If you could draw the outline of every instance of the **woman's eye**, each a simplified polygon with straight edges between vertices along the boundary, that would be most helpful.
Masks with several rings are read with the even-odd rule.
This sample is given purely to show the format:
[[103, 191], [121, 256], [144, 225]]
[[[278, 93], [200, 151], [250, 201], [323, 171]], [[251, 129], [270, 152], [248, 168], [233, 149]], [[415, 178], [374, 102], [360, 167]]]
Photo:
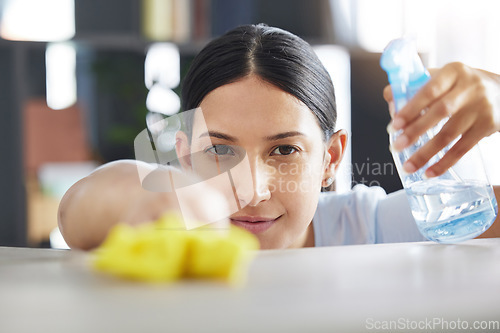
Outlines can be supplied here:
[[289, 155], [296, 152], [297, 150], [296, 148], [292, 146], [284, 145], [285, 146], [280, 146], [274, 149], [275, 150], [271, 153], [274, 155]]
[[227, 145], [214, 145], [204, 151], [212, 154], [220, 156], [223, 155], [229, 155], [233, 156], [236, 154], [235, 153], [231, 147]]

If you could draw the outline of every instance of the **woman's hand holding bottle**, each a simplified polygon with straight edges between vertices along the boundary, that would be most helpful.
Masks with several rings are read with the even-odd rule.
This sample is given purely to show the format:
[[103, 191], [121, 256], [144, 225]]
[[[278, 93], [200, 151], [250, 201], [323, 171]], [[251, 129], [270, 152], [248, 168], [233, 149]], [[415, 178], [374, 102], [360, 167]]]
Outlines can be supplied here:
[[384, 88], [384, 97], [389, 105], [389, 109], [393, 118], [391, 125], [393, 130], [404, 130], [394, 145], [394, 149], [401, 150], [411, 145], [424, 133], [445, 118], [450, 117], [439, 133], [405, 162], [404, 167], [407, 172], [411, 173], [424, 166], [429, 159], [460, 136], [460, 138], [439, 162], [430, 167], [425, 174], [430, 177], [441, 175], [483, 138], [495, 132], [500, 130], [500, 75], [469, 67], [461, 63], [451, 63], [438, 70], [430, 70], [432, 77], [426, 85], [396, 114], [390, 86]]

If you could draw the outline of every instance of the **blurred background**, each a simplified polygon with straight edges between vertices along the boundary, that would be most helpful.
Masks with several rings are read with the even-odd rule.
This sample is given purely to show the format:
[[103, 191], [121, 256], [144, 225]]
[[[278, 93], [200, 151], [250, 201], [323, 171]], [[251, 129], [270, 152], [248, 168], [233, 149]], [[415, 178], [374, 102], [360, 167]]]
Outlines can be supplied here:
[[[405, 35], [414, 37], [425, 64], [432, 68], [453, 61], [462, 61], [469, 65], [500, 73], [500, 1], [488, 0], [145, 0], [0, 0], [0, 144], [0, 246], [46, 247], [52, 245], [57, 247], [57, 207], [64, 192], [75, 182], [103, 163], [117, 159], [134, 158], [133, 140], [146, 126], [147, 114], [171, 114], [179, 111], [179, 83], [196, 53], [211, 39], [240, 24], [261, 22], [288, 30], [304, 38], [314, 46], [331, 75], [336, 89], [339, 112], [339, 128], [346, 128], [351, 135], [350, 150], [336, 184], [341, 192], [356, 184], [381, 185], [389, 192], [402, 188], [389, 152], [386, 127], [390, 119], [381, 93], [388, 80], [379, 66], [380, 53], [390, 40]], [[491, 181], [499, 183], [498, 167], [490, 167]], [[489, 165], [499, 165], [494, 152], [485, 154]]]

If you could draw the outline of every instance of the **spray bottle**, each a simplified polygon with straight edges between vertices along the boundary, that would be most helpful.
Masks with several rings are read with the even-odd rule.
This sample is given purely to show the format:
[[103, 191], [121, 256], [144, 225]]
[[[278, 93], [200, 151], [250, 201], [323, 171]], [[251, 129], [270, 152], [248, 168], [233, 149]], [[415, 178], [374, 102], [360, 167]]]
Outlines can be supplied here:
[[[420, 231], [427, 239], [443, 243], [455, 243], [476, 237], [489, 228], [495, 219], [498, 212], [497, 202], [492, 187], [487, 178], [479, 149], [477, 145], [456, 164], [441, 176], [428, 179], [424, 174], [426, 169], [441, 159], [452, 143], [430, 159], [426, 165], [412, 174], [406, 174], [402, 167], [406, 160], [429, 141], [442, 127], [448, 119], [444, 120], [425, 133], [411, 146], [400, 152], [391, 149], [392, 153], [402, 184], [406, 191], [413, 216]], [[394, 40], [385, 48], [380, 61], [381, 66], [387, 73], [393, 95], [396, 111], [400, 111], [414, 95], [421, 88], [429, 81], [430, 76], [418, 55], [415, 43], [409, 39], [402, 38]], [[389, 133], [390, 146], [403, 131]]]

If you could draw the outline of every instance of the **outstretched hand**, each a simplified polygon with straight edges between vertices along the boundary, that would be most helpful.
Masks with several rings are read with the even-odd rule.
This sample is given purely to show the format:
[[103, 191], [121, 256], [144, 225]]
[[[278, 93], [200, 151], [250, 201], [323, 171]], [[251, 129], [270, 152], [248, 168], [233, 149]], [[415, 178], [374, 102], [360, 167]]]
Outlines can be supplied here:
[[430, 167], [426, 171], [426, 176], [431, 177], [441, 175], [483, 138], [495, 132], [500, 130], [500, 75], [469, 67], [461, 63], [451, 63], [438, 70], [429, 70], [432, 76], [428, 83], [396, 114], [390, 85], [384, 88], [384, 98], [388, 102], [390, 111], [393, 118], [391, 125], [393, 130], [404, 130], [393, 145], [394, 149], [401, 150], [411, 145], [424, 133], [445, 118], [450, 117], [441, 130], [428, 142], [405, 162], [403, 166], [406, 172], [412, 173], [424, 166], [428, 160], [460, 136], [459, 139], [440, 161]]

